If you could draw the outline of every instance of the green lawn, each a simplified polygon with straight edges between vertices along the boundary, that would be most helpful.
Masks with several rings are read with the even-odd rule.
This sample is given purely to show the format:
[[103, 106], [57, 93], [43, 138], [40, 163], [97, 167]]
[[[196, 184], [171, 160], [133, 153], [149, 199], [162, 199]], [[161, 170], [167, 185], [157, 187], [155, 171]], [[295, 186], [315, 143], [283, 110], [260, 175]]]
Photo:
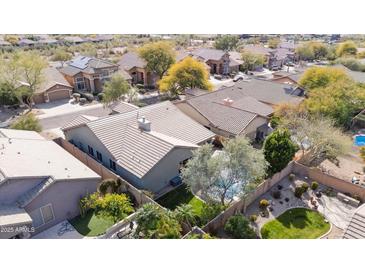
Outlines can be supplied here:
[[85, 217], [78, 216], [69, 221], [79, 233], [85, 236], [97, 236], [105, 233], [106, 230], [114, 224], [113, 220], [108, 219], [96, 216], [92, 210], [89, 210], [85, 216]]
[[173, 210], [178, 206], [182, 204], [189, 204], [193, 206], [194, 211], [197, 216], [200, 216], [204, 202], [199, 199], [192, 194], [191, 191], [186, 188], [186, 185], [182, 185], [164, 195], [155, 201], [164, 207]]
[[296, 209], [291, 209], [285, 212], [277, 218], [267, 223], [261, 228], [261, 232], [262, 238], [267, 239], [315, 239], [323, 235], [330, 230], [330, 224], [325, 222], [324, 217], [320, 213], [308, 209], [300, 208], [294, 208]]

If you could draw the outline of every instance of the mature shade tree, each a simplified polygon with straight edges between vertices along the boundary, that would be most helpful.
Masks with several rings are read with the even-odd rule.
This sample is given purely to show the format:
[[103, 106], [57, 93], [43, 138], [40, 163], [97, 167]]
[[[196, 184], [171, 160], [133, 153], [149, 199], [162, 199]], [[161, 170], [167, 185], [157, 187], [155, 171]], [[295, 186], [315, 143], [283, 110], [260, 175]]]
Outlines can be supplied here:
[[302, 158], [299, 160], [304, 164], [310, 166], [316, 166], [324, 160], [327, 159], [331, 161], [337, 161], [338, 156], [346, 154], [351, 150], [352, 144], [351, 139], [338, 128], [334, 126], [334, 122], [330, 119], [319, 116], [313, 116], [303, 113], [290, 113], [292, 114], [281, 118], [281, 122], [280, 127], [289, 129], [290, 132], [293, 139], [300, 147], [302, 151]]
[[62, 67], [63, 67], [65, 62], [72, 59], [72, 54], [63, 49], [59, 48], [54, 51], [52, 58], [53, 61], [57, 61], [61, 62]]
[[338, 57], [347, 56], [352, 56], [350, 55], [356, 56], [357, 52], [357, 48], [356, 44], [352, 41], [346, 41], [344, 42], [339, 44], [336, 50], [336, 53]]
[[139, 49], [139, 53], [140, 57], [147, 61], [147, 69], [151, 71], [157, 75], [160, 79], [163, 77], [170, 67], [175, 61], [176, 54], [171, 43], [162, 41], [155, 42], [146, 44]]
[[324, 87], [330, 84], [331, 83], [342, 80], [347, 81], [351, 81], [351, 80], [347, 74], [343, 70], [339, 68], [325, 67], [314, 67], [307, 69], [304, 74], [299, 81], [299, 85], [303, 87], [308, 90], [311, 90], [315, 88]]
[[9, 88], [18, 99], [20, 103], [25, 104], [30, 109], [32, 109], [32, 98], [44, 80], [43, 70], [47, 67], [47, 63], [44, 58], [34, 51], [18, 51], [20, 52], [11, 53], [0, 57], [0, 84]]
[[211, 90], [212, 86], [209, 80], [209, 73], [207, 69], [203, 63], [196, 60], [191, 57], [186, 57], [185, 59], [171, 66], [167, 73], [159, 82], [159, 87], [160, 91], [165, 92], [169, 92], [174, 95], [182, 93], [189, 88], [199, 88], [207, 90]]
[[241, 55], [241, 58], [243, 62], [243, 64], [241, 65], [244, 72], [252, 71], [256, 69], [256, 68], [265, 64], [266, 62], [266, 58], [264, 55], [260, 54], [255, 54], [247, 51], [243, 51]]
[[208, 201], [219, 201], [223, 205], [229, 204], [233, 201], [234, 197], [243, 196], [248, 193], [257, 181], [258, 178], [263, 178], [266, 173], [267, 164], [263, 152], [252, 147], [249, 142], [245, 137], [239, 137], [229, 140], [223, 143], [223, 150], [219, 153], [215, 155], [212, 146], [208, 144], [204, 145], [193, 152], [193, 156], [188, 162], [182, 173], [183, 181], [191, 188], [193, 192], [201, 191], [202, 197]]
[[345, 81], [343, 80], [332, 83], [325, 87], [322, 87], [311, 90], [308, 97], [305, 101], [304, 104], [309, 113], [313, 115], [321, 115], [326, 116], [334, 120], [336, 126], [348, 128], [351, 124], [352, 118], [365, 107], [365, 87], [362, 86], [351, 81]]
[[22, 116], [15, 121], [10, 127], [11, 129], [26, 130], [40, 132], [42, 131], [42, 128], [36, 116], [32, 113], [28, 113], [28, 114]]
[[285, 129], [278, 129], [271, 133], [265, 140], [263, 148], [266, 161], [269, 163], [269, 172], [271, 175], [279, 172], [286, 167], [288, 163], [292, 160], [295, 154], [298, 149], [298, 147], [291, 139], [289, 131]]
[[315, 57], [314, 53], [313, 48], [309, 47], [305, 44], [301, 45], [302, 46], [297, 47], [295, 51], [299, 59], [300, 60], [309, 61], [314, 59]]
[[280, 42], [280, 39], [278, 38], [272, 38], [268, 40], [268, 44], [269, 48], [274, 49], [275, 49], [279, 46]]
[[102, 101], [105, 106], [110, 106], [118, 102], [124, 98], [129, 92], [130, 94], [131, 87], [129, 83], [123, 78], [123, 76], [118, 73], [114, 73], [116, 74], [113, 74], [110, 80], [105, 82], [103, 90], [104, 95]]
[[235, 49], [236, 49], [237, 46], [239, 41], [239, 37], [236, 35], [223, 35], [221, 36], [216, 38], [214, 45], [215, 48], [218, 49], [226, 51], [231, 51]]
[[141, 237], [149, 239], [153, 238], [156, 239], [174, 239], [180, 238], [181, 227], [178, 221], [174, 218], [172, 213], [154, 204], [144, 204], [137, 212], [136, 218], [137, 226], [135, 233], [135, 237]]

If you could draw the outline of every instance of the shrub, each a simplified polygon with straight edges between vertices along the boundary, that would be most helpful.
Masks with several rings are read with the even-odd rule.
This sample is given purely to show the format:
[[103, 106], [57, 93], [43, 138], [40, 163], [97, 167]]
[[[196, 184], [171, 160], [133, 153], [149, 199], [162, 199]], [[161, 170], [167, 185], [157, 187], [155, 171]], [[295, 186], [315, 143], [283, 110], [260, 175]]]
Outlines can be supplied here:
[[102, 101], [104, 97], [104, 93], [99, 93], [97, 96], [98, 100], [101, 101]]
[[82, 93], [82, 97], [85, 98], [90, 102], [92, 102], [94, 99], [94, 95], [90, 93]]
[[262, 199], [259, 203], [260, 208], [264, 209], [268, 207], [269, 205], [269, 204], [268, 200], [264, 199]]
[[32, 113], [29, 113], [20, 117], [14, 122], [12, 123], [10, 127], [11, 129], [24, 130], [40, 132], [42, 131], [42, 127], [37, 117]]
[[295, 188], [294, 195], [296, 196], [294, 197], [301, 198], [302, 194], [303, 196], [304, 190], [302, 187], [303, 186], [298, 186], [296, 187]]
[[319, 184], [315, 181], [313, 181], [311, 185], [311, 189], [314, 190], [316, 190], [319, 186]]
[[289, 176], [289, 180], [293, 182], [295, 179], [295, 174], [291, 173]]
[[244, 216], [240, 215], [237, 215], [230, 217], [224, 227], [224, 230], [230, 235], [236, 239], [252, 239], [256, 238], [256, 234], [252, 228], [250, 227], [249, 222]]
[[304, 194], [309, 188], [309, 187], [308, 183], [304, 182], [305, 183], [302, 183], [301, 187], [303, 191]]
[[250, 218], [249, 216], [251, 222], [256, 222], [257, 218], [257, 215], [253, 214], [251, 216], [250, 214]]
[[280, 199], [281, 197], [281, 192], [278, 190], [274, 191], [273, 191], [272, 195], [274, 199]]
[[202, 209], [200, 219], [200, 223], [199, 225], [203, 226], [209, 222], [222, 212], [225, 208], [220, 204], [216, 203], [204, 203]]
[[84, 105], [86, 103], [87, 99], [85, 98], [81, 98], [79, 99], [80, 105]]
[[78, 102], [81, 96], [79, 93], [73, 93], [72, 95], [76, 102]]

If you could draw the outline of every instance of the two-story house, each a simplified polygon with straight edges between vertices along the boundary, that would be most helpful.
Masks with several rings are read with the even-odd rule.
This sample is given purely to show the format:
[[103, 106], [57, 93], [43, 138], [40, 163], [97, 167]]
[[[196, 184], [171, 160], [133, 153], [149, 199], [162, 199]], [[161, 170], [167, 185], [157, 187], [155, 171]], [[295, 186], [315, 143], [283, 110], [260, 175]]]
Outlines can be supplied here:
[[[110, 79], [113, 74], [119, 72], [119, 67], [118, 65], [106, 60], [83, 56], [79, 56], [68, 62], [66, 66], [59, 69], [71, 86], [72, 85], [74, 87], [74, 91], [79, 92], [87, 92], [98, 93], [102, 91], [104, 82]], [[121, 74], [124, 76], [126, 74]]]

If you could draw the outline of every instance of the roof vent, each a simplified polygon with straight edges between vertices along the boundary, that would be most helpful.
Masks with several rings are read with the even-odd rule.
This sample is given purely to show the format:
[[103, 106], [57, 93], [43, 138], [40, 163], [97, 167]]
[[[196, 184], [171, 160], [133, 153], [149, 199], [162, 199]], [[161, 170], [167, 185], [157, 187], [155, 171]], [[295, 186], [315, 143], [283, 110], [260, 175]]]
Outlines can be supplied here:
[[233, 100], [228, 97], [224, 99], [223, 100], [224, 105], [231, 106], [232, 106], [233, 102]]
[[142, 117], [138, 119], [138, 128], [143, 131], [150, 131], [151, 129], [151, 122], [147, 120], [143, 115]]

